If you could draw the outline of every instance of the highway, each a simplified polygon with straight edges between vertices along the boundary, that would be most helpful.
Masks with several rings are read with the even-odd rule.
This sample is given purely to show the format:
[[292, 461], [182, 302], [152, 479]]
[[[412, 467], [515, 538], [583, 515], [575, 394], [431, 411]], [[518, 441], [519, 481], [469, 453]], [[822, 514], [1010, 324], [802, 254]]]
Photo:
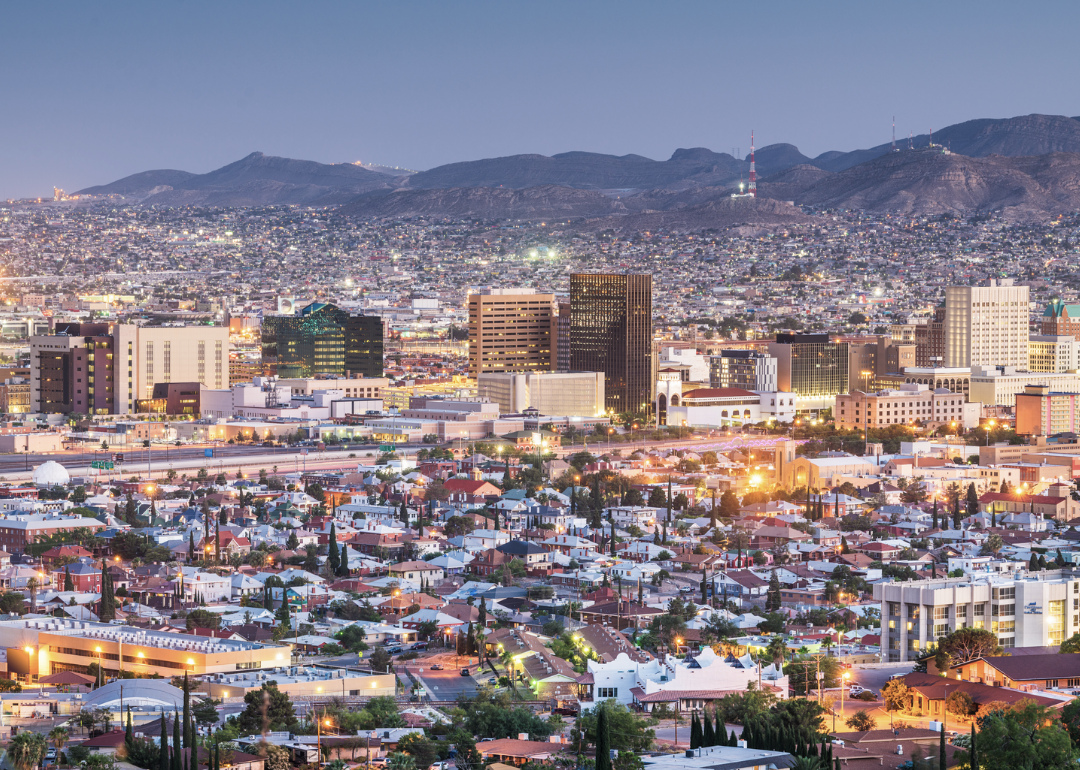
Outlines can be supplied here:
[[[0, 477], [9, 482], [30, 480], [34, 467], [49, 460], [56, 461], [68, 469], [72, 476], [99, 476], [106, 479], [119, 477], [163, 478], [171, 468], [178, 474], [194, 475], [201, 467], [214, 474], [223, 473], [234, 477], [242, 472], [256, 478], [261, 468], [269, 474], [276, 465], [279, 474], [309, 470], [336, 470], [355, 469], [358, 464], [372, 461], [378, 453], [375, 445], [334, 446], [318, 452], [316, 448], [247, 446], [217, 443], [212, 444], [175, 446], [155, 445], [150, 448], [113, 447], [107, 450], [69, 450], [60, 452], [0, 455]], [[640, 449], [686, 449], [700, 453], [706, 451], [726, 451], [745, 448], [769, 451], [777, 441], [786, 440], [786, 436], [747, 436], [734, 434], [649, 442], [645, 445], [625, 442], [610, 445], [610, 450], [619, 449], [625, 456]], [[553, 454], [564, 457], [586, 449], [594, 454], [604, 454], [610, 451], [606, 441], [562, 447]], [[123, 454], [124, 462], [111, 471], [91, 469], [89, 463], [99, 460], [111, 460], [114, 454]], [[397, 445], [398, 455], [409, 456], [430, 445]], [[213, 458], [205, 456], [207, 449], [213, 452]]]

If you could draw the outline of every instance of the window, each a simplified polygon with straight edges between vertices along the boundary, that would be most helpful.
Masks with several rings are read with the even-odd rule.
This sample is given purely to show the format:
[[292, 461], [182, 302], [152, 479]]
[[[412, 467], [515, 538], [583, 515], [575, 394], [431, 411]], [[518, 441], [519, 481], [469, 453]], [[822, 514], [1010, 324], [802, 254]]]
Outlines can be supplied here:
[[602, 688], [597, 688], [597, 696], [599, 699], [618, 698], [618, 688], [613, 687], [607, 688], [600, 687]]
[[993, 598], [996, 599], [1002, 600], [1015, 598], [1015, 587], [1013, 586], [1007, 587], [995, 588], [993, 591]]
[[974, 605], [974, 616], [985, 616], [985, 603], [981, 603]]
[[941, 606], [939, 607], [934, 607], [933, 616], [935, 620], [948, 620], [949, 616], [949, 606]]
[[966, 619], [968, 614], [968, 605], [958, 605], [956, 608], [956, 615], [957, 619]]

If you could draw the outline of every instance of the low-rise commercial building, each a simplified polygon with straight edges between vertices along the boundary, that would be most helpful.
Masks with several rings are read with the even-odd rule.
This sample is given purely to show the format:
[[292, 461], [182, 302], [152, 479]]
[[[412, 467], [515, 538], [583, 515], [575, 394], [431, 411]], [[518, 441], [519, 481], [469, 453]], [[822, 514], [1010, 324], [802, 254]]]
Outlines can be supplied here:
[[931, 428], [944, 425], [967, 430], [978, 426], [981, 413], [981, 403], [967, 403], [963, 395], [942, 389], [931, 391], [927, 385], [906, 383], [897, 390], [886, 390], [873, 393], [855, 392], [837, 396], [834, 413], [838, 429], [862, 429], [868, 426], [875, 428], [898, 424], [912, 425], [917, 424]]
[[532, 409], [546, 415], [594, 417], [604, 414], [605, 394], [605, 376], [603, 372], [561, 372], [499, 373], [480, 373], [477, 384], [479, 396], [498, 404], [501, 413], [519, 413]]

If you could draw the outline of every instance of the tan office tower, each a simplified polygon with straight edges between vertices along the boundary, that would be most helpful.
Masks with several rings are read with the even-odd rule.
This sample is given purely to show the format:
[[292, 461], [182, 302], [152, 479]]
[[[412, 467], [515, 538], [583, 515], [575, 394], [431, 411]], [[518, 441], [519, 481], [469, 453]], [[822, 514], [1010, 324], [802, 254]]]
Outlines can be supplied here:
[[143, 327], [121, 323], [114, 328], [115, 414], [134, 413], [135, 399], [151, 399], [155, 383], [186, 382], [199, 382], [211, 389], [229, 388], [229, 344], [228, 327], [193, 326], [189, 327]]
[[553, 328], [557, 320], [553, 307], [555, 299], [553, 294], [536, 294], [527, 289], [493, 289], [469, 296], [469, 343], [470, 377], [475, 378], [484, 373], [525, 372], [549, 372], [556, 368]]
[[946, 287], [944, 367], [1008, 366], [1026, 370], [1029, 365], [1029, 287], [1013, 285], [1013, 279], [990, 280], [987, 287]]

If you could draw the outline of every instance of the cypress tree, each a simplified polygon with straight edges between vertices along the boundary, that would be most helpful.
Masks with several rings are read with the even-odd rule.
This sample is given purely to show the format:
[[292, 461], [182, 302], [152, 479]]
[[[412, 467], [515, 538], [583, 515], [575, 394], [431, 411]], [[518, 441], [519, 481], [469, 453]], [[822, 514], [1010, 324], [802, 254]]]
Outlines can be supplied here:
[[611, 534], [610, 555], [614, 557], [617, 555], [616, 550], [615, 524], [613, 518], [610, 520], [611, 528]]
[[130, 751], [134, 741], [131, 708], [129, 705], [127, 711], [127, 721], [125, 729], [125, 747]]
[[601, 528], [602, 497], [601, 495], [599, 473], [595, 478], [592, 493], [592, 514], [590, 526], [595, 529]]
[[169, 761], [169, 750], [166, 715], [163, 710], [161, 713], [161, 732], [159, 746], [159, 753], [157, 770], [170, 770]]
[[172, 770], [181, 770], [181, 756], [182, 746], [180, 730], [180, 719], [174, 710], [173, 739], [172, 766]]
[[406, 501], [405, 497], [403, 496], [401, 503], [399, 514], [399, 518], [403, 523], [408, 523], [408, 513]]
[[1038, 560], [1039, 570], [1047, 570], [1048, 566], [1044, 555], [1040, 554]]
[[1038, 559], [1036, 554], [1033, 551], [1029, 560], [1028, 568], [1030, 572], [1038, 571], [1039, 567]]
[[339, 554], [336, 537], [336, 527], [332, 521], [330, 529], [329, 539], [328, 562], [331, 574], [336, 574], [340, 566]]
[[971, 726], [970, 739], [970, 770], [978, 770], [978, 757], [977, 750], [975, 726], [973, 721]]
[[220, 743], [215, 743], [214, 750], [214, 766], [215, 770], [220, 770]]
[[940, 731], [939, 748], [939, 768], [947, 768], [946, 758], [946, 744], [945, 731], [942, 727]]
[[935, 496], [933, 507], [933, 528], [937, 529], [939, 524], [938, 515], [939, 514], [938, 507], [938, 501]]
[[667, 522], [670, 526], [672, 519], [672, 486], [671, 477], [669, 473], [667, 495]]
[[[220, 518], [215, 523], [215, 542], [214, 546], [215, 550], [215, 565], [221, 562], [220, 548]], [[224, 512], [224, 508], [220, 509]]]
[[690, 731], [690, 748], [693, 750], [702, 747], [702, 736], [701, 725], [698, 719], [696, 711], [692, 716]]
[[596, 735], [596, 759], [595, 766], [596, 770], [612, 770], [610, 755], [610, 747], [609, 722], [606, 708], [602, 706], [597, 720]]
[[73, 592], [75, 589], [74, 583], [69, 571], [69, 568], [65, 566], [64, 579], [64, 592]]
[[185, 670], [183, 685], [183, 748], [190, 748], [192, 744], [190, 730], [190, 704], [189, 681], [187, 672]]
[[702, 745], [706, 747], [710, 747], [716, 745], [715, 732], [713, 728], [713, 723], [707, 714], [703, 714], [702, 725], [703, 730]]
[[959, 530], [961, 527], [961, 518], [959, 496], [957, 495], [953, 501], [953, 529]]
[[348, 577], [349, 573], [347, 549], [347, 543], [343, 543], [340, 552], [340, 565], [337, 574], [340, 577]]

